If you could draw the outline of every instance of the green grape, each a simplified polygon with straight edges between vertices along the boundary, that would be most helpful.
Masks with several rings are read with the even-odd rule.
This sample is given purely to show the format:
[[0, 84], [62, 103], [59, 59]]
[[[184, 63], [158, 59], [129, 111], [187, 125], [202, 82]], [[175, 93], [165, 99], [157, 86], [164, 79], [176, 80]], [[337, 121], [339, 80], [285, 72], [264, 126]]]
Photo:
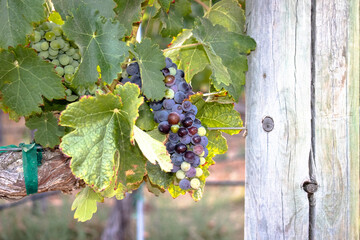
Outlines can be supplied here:
[[173, 133], [177, 133], [180, 127], [178, 126], [180, 125], [172, 125], [171, 128], [171, 130]]
[[41, 51], [38, 55], [40, 58], [45, 59], [49, 57], [49, 55], [48, 51]]
[[56, 37], [54, 32], [50, 31], [48, 32], [46, 32], [45, 37], [45, 38], [47, 41], [51, 41], [55, 40], [55, 36]]
[[57, 39], [59, 42], [61, 50], [65, 45], [65, 42], [61, 37], [60, 39]]
[[94, 95], [96, 91], [98, 88], [98, 86], [94, 84], [95, 85], [90, 86], [88, 89], [89, 93], [92, 95]]
[[50, 47], [48, 50], [49, 51], [49, 55], [53, 56], [57, 56], [59, 52], [58, 50], [55, 50]]
[[54, 59], [52, 62], [52, 64], [56, 65], [56, 66], [60, 65], [60, 63], [58, 59]]
[[66, 89], [65, 92], [67, 96], [70, 96], [72, 94], [72, 90], [70, 89]]
[[59, 66], [55, 68], [55, 72], [60, 76], [63, 76], [64, 74], [64, 68], [63, 68]]
[[196, 171], [196, 177], [199, 177], [203, 175], [203, 170], [201, 168], [197, 168], [195, 169]]
[[45, 31], [43, 30], [39, 30], [41, 37], [43, 37], [45, 33]]
[[49, 46], [49, 43], [45, 41], [41, 43], [40, 47], [42, 51], [44, 51], [48, 50]]
[[70, 60], [68, 56], [64, 54], [62, 55], [60, 55], [59, 57], [59, 61], [63, 66], [64, 64], [64, 66], [69, 64], [69, 60]]
[[67, 83], [71, 83], [73, 79], [73, 74], [66, 74], [65, 73], [64, 78]]
[[53, 40], [55, 41], [51, 41], [50, 45], [52, 49], [53, 48], [55, 50], [61, 49], [60, 48], [60, 44], [58, 40]]
[[168, 67], [170, 74], [171, 75], [175, 76], [176, 72], [176, 69], [174, 67], [170, 67], [169, 69]]
[[57, 58], [57, 56], [53, 56], [49, 55], [48, 58], [52, 60], [58, 59]]
[[165, 92], [165, 98], [169, 99], [173, 99], [174, 98], [174, 94], [175, 94], [173, 90], [169, 88], [167, 88], [167, 90]]
[[200, 183], [201, 184], [199, 179], [197, 178], [193, 178], [190, 182], [190, 186], [194, 189], [198, 189], [200, 187]]
[[79, 66], [79, 62], [75, 60], [73, 60], [71, 64], [73, 67], [74, 65], [74, 69], [75, 68]]
[[72, 64], [73, 60], [74, 61], [72, 57], [69, 57], [69, 64]]
[[181, 171], [182, 169], [185, 173], [186, 172], [191, 168], [191, 164], [187, 162], [186, 163], [185, 161], [181, 163]]
[[80, 59], [80, 55], [77, 53], [75, 53], [72, 57], [74, 58], [72, 59], [79, 60]]
[[71, 65], [67, 65], [66, 67], [65, 65], [64, 71], [65, 69], [65, 74], [73, 74], [75, 70], [75, 68]]
[[52, 30], [58, 38], [58, 36], [61, 36], [62, 32], [62, 31], [61, 27], [57, 26], [54, 26]]
[[85, 95], [86, 91], [86, 89], [82, 86], [81, 86], [77, 88], [77, 92], [79, 96]]
[[42, 30], [47, 31], [49, 31], [51, 28], [52, 27], [50, 23], [48, 22], [44, 22], [41, 26]]
[[204, 157], [200, 157], [200, 165], [204, 165], [206, 163], [206, 159]]
[[34, 31], [34, 40], [33, 38], [34, 43], [36, 43], [40, 41], [41, 39], [41, 33], [38, 31]]
[[65, 52], [69, 50], [70, 49], [70, 45], [67, 41], [66, 43], [65, 41], [64, 46], [61, 50]]
[[41, 43], [38, 42], [38, 43], [33, 44], [32, 47], [34, 49], [38, 52], [42, 51], [41, 50]]
[[70, 49], [66, 51], [66, 54], [69, 56], [73, 56], [71, 55], [75, 54], [75, 49], [71, 47], [72, 48], [68, 48]]
[[122, 73], [122, 78], [124, 79], [128, 78], [129, 74], [125, 71], [122, 71], [121, 75]]
[[206, 129], [202, 126], [198, 128], [198, 135], [201, 136], [205, 136], [206, 134]]
[[181, 180], [182, 179], [186, 178], [185, 177], [185, 172], [181, 170], [178, 170], [176, 173], [176, 177]]

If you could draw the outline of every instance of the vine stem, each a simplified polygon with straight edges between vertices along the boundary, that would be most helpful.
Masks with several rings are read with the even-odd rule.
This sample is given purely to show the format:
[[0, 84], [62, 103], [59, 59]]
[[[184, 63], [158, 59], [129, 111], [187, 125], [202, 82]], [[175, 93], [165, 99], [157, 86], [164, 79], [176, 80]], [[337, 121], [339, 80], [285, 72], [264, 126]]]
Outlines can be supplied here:
[[200, 0], [193, 0], [199, 4], [207, 11], [210, 9], [207, 5]]
[[176, 49], [191, 47], [195, 46], [202, 45], [202, 43], [194, 43], [192, 44], [188, 44], [180, 46], [169, 48], [161, 50], [164, 52], [170, 51]]
[[244, 127], [209, 127], [206, 129], [211, 130], [245, 130], [248, 128]]

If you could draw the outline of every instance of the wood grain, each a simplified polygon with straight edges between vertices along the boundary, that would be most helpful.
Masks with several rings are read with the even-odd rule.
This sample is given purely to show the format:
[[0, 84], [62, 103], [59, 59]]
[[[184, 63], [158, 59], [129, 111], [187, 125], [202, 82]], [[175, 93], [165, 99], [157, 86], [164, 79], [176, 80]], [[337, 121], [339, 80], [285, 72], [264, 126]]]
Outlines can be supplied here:
[[[38, 192], [61, 191], [65, 193], [69, 193], [83, 186], [83, 182], [75, 178], [71, 171], [70, 166], [69, 168], [70, 159], [62, 154], [59, 150], [54, 151], [46, 150], [43, 155], [42, 165], [38, 169]], [[0, 153], [0, 199], [13, 200], [17, 200], [26, 196], [26, 192], [22, 164], [22, 152], [7, 152], [5, 153]]]

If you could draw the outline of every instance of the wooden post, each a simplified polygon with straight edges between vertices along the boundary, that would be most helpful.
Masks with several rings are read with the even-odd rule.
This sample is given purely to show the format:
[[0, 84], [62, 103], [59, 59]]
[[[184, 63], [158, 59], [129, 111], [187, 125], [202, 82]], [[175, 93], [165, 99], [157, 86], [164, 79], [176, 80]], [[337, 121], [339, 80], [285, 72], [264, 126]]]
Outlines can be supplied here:
[[267, 0], [248, 0], [246, 5], [248, 34], [256, 40], [258, 49], [249, 56], [249, 68], [246, 87], [247, 105], [246, 123], [248, 131], [246, 148], [245, 239], [359, 239], [359, 233], [359, 107], [359, 0], [298, 0], [294, 1], [284, 0], [273, 1]]

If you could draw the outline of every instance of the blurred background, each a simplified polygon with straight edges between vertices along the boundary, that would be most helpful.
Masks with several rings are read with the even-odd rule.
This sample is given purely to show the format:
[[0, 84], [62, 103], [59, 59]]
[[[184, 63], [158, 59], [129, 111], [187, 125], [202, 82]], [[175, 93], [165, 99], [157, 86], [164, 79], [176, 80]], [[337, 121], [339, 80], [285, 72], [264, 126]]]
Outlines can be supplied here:
[[[219, 240], [223, 239], [236, 240], [243, 239], [244, 211], [244, 195], [245, 163], [244, 159], [245, 147], [245, 139], [242, 133], [233, 136], [225, 135], [228, 141], [229, 149], [227, 153], [216, 157], [216, 164], [210, 168], [211, 175], [208, 179], [203, 199], [195, 203], [189, 195], [173, 199], [167, 192], [158, 197], [150, 193], [144, 188], [135, 193], [129, 195], [125, 200], [119, 201], [115, 199], [106, 199], [104, 203], [98, 205], [98, 211], [89, 222], [81, 223], [73, 219], [73, 213], [70, 208], [76, 194], [66, 195], [61, 193], [39, 194], [28, 197], [16, 204], [0, 199], [0, 240], [45, 239], [59, 240], [82, 239], [112, 239], [111, 233], [115, 228], [120, 239], [136, 239], [137, 231], [137, 219], [144, 217], [144, 239], [155, 240], [197, 240], [208, 239]], [[30, 143], [31, 139], [31, 132], [26, 128], [23, 118], [18, 122], [11, 121], [6, 114], [0, 111], [0, 145], [18, 144], [22, 142]], [[244, 98], [240, 98], [240, 103], [235, 106], [244, 120]], [[200, 88], [206, 86], [206, 81], [195, 88]], [[136, 208], [137, 204], [142, 207], [142, 211]], [[203, 76], [198, 77], [202, 79], [207, 79]]]

